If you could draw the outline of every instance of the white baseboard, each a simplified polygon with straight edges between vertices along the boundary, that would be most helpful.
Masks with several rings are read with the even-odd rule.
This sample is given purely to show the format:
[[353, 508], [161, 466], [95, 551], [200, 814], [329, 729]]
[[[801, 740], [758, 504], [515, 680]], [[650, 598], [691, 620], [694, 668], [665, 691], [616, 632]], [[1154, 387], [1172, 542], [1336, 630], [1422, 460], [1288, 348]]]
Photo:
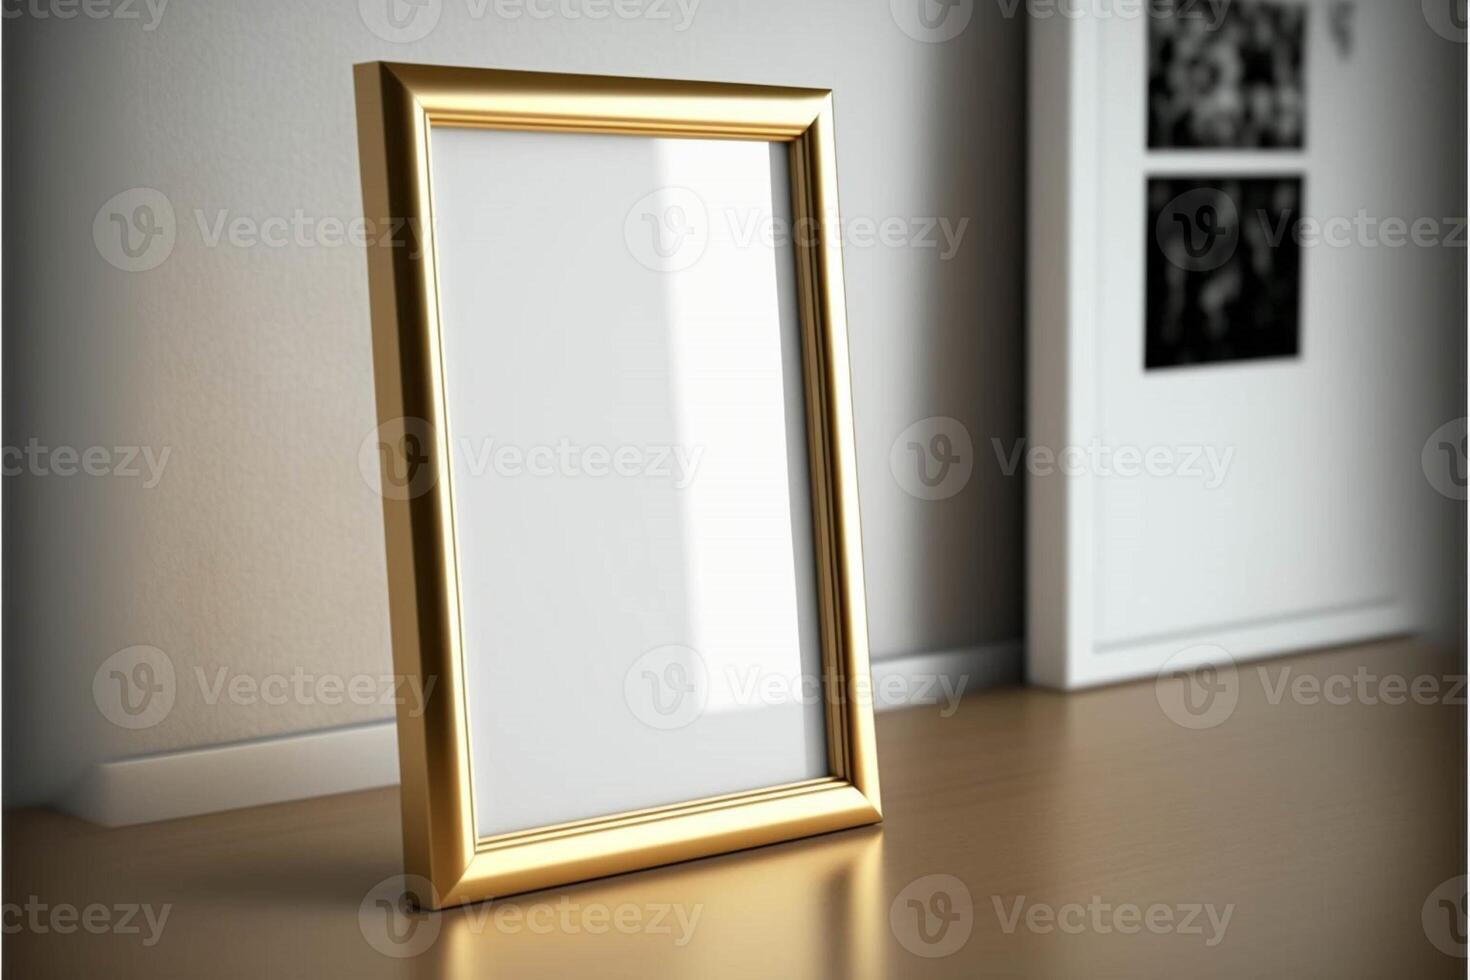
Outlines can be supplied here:
[[71, 794], [56, 803], [59, 809], [91, 822], [111, 828], [392, 785], [399, 781], [395, 724], [388, 721], [179, 751], [97, 764], [91, 767]]
[[[56, 805], [65, 812], [102, 826], [117, 827], [393, 785], [398, 782], [396, 734], [393, 721], [374, 723], [179, 751], [97, 764], [88, 771], [77, 787]], [[874, 703], [877, 710], [919, 705], [945, 705], [951, 699], [979, 689], [1020, 682], [1022, 674], [1022, 641], [902, 656], [875, 661], [872, 668]]]

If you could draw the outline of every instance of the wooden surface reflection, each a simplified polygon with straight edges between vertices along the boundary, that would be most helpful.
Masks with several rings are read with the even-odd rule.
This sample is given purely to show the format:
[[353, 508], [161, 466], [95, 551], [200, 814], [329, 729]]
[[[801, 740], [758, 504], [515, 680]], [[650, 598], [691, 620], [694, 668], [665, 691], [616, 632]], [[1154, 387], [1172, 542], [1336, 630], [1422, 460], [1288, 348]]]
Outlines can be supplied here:
[[[1243, 666], [1235, 710], [1213, 727], [1190, 731], [1169, 720], [1151, 682], [1071, 695], [1011, 689], [966, 698], [949, 718], [936, 706], [879, 716], [887, 820], [884, 825], [427, 915], [402, 916], [374, 902], [374, 886], [399, 871], [397, 792], [384, 790], [110, 831], [39, 809], [6, 814], [4, 967], [18, 976], [528, 977], [533, 976], [1239, 976], [1244, 975], [1459, 976], [1465, 961], [1440, 953], [1431, 940], [1453, 943], [1463, 923], [1435, 919], [1435, 886], [1464, 872], [1464, 709], [1453, 681], [1441, 684], [1437, 704], [1366, 702], [1390, 675], [1440, 678], [1464, 673], [1460, 665], [1410, 643], [1369, 646]], [[170, 909], [155, 943], [141, 913], [138, 933], [57, 931], [54, 909], [97, 903], [116, 924], [130, 903]], [[1199, 912], [1199, 930], [1124, 933], [1116, 908], [1126, 905], [1171, 909], [1178, 925], [1191, 906], [1231, 909], [1223, 932]], [[1346, 704], [1291, 693], [1302, 678], [1349, 678]], [[1079, 931], [1026, 924], [1031, 908], [1051, 909]]]

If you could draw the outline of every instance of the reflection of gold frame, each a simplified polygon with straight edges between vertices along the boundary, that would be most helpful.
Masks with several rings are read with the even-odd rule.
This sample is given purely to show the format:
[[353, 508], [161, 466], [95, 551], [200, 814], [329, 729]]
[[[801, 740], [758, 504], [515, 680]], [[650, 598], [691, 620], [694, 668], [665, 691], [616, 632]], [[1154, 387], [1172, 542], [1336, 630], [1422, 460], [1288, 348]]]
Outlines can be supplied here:
[[[386, 222], [368, 249], [378, 413], [383, 426], [421, 425], [431, 485], [410, 495], [383, 494], [395, 669], [404, 677], [437, 678], [438, 694], [419, 715], [400, 705], [398, 724], [406, 870], [428, 881], [416, 898], [435, 908], [877, 822], [881, 817], [872, 717], [836, 186], [831, 94], [820, 90], [371, 63], [355, 68], [365, 216]], [[789, 142], [801, 328], [830, 775], [802, 782], [484, 838], [477, 837], [473, 816], [447, 432], [444, 415], [436, 254], [429, 174], [429, 131], [433, 125]]]

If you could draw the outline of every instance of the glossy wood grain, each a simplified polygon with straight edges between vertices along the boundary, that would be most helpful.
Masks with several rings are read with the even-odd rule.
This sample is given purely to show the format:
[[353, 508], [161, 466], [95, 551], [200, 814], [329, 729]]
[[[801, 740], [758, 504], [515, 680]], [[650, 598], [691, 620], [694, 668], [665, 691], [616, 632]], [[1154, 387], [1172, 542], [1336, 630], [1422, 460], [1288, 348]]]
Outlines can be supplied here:
[[[1298, 677], [1442, 677], [1464, 673], [1459, 664], [1409, 642], [1356, 648], [1243, 666], [1235, 710], [1218, 726], [1191, 731], [1168, 719], [1150, 682], [1070, 695], [1012, 688], [966, 698], [948, 718], [938, 706], [878, 716], [885, 824], [408, 919], [409, 945], [387, 939], [388, 912], [363, 899], [401, 868], [397, 792], [383, 790], [107, 831], [48, 811], [12, 811], [5, 822], [5, 968], [14, 976], [534, 977], [765, 976], [1168, 976], [1461, 976], [1465, 964], [1433, 946], [1420, 915], [1435, 886], [1465, 872], [1464, 707], [1458, 703], [1438, 703], [1368, 704], [1355, 693], [1342, 705], [1291, 693]], [[21, 909], [31, 895], [46, 903], [171, 906], [156, 945], [139, 935], [37, 932]], [[1219, 942], [1201, 913], [1201, 932], [1122, 933], [1129, 920], [1096, 909], [1124, 905], [1232, 909]], [[1078, 933], [1028, 928], [1024, 912], [1035, 904], [1057, 911], [1079, 904], [1087, 921]], [[945, 933], [937, 916], [927, 920], [932, 945], [919, 936], [917, 910], [956, 916]], [[371, 943], [398, 953], [428, 938], [416, 956], [387, 956]]]

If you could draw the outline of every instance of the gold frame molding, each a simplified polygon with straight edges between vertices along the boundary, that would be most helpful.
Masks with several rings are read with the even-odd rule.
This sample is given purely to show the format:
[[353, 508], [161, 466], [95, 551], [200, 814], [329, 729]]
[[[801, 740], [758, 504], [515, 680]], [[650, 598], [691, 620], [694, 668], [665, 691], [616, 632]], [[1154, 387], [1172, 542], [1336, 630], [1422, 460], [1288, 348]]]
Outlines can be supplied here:
[[[375, 62], [355, 66], [364, 214], [385, 229], [367, 247], [379, 430], [421, 421], [429, 485], [410, 494], [383, 494], [393, 654], [398, 675], [437, 680], [437, 693], [417, 715], [401, 704], [397, 719], [406, 871], [420, 906], [438, 908], [878, 822], [881, 817], [871, 698], [836, 182], [831, 93], [825, 90], [459, 68]], [[483, 838], [475, 832], [445, 411], [429, 151], [430, 129], [444, 126], [781, 141], [789, 143], [808, 438], [830, 777]], [[384, 453], [384, 484], [395, 461]]]

